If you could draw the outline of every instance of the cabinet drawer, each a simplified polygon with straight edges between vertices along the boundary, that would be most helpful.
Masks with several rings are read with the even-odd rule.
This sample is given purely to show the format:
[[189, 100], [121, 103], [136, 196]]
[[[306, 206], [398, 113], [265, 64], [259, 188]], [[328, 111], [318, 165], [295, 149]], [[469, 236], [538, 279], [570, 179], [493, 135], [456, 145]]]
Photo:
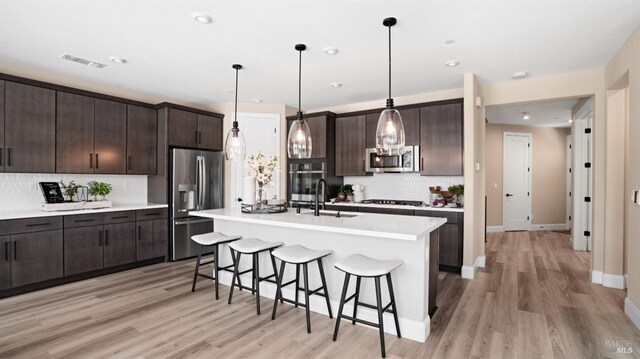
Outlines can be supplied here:
[[131, 222], [135, 221], [135, 211], [119, 211], [117, 212], [103, 213], [104, 217], [104, 224], [120, 223]]
[[61, 229], [63, 221], [61, 216], [57, 216], [53, 217], [42, 217], [21, 219], [0, 221], [0, 235], [35, 232], [49, 230]]
[[436, 211], [420, 210], [416, 210], [415, 213], [416, 216], [434, 217], [439, 218], [447, 218], [447, 224], [456, 224], [461, 221], [460, 217], [461, 213], [455, 212]]
[[168, 212], [167, 208], [157, 208], [155, 209], [150, 209], [140, 210], [136, 211], [136, 219], [137, 221], [146, 220], [158, 219], [167, 218]]
[[104, 223], [104, 219], [105, 215], [104, 213], [97, 213], [93, 214], [88, 214], [76, 215], [64, 216], [64, 228], [70, 228], [90, 226], [101, 225]]
[[397, 208], [389, 208], [371, 207], [367, 207], [361, 206], [363, 207], [358, 207], [358, 212], [372, 213], [381, 214], [406, 215], [414, 216], [414, 210], [409, 209]]

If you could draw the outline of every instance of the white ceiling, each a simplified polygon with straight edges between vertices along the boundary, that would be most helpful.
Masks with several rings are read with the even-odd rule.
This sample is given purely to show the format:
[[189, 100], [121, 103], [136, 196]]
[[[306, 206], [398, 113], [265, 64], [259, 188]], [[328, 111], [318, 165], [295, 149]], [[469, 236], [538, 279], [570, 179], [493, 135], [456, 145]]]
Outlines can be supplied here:
[[[492, 124], [499, 124], [520, 125], [544, 127], [570, 127], [569, 119], [571, 119], [571, 109], [577, 103], [578, 99], [566, 99], [564, 100], [546, 101], [542, 102], [518, 104], [494, 106], [490, 106], [486, 108], [486, 117], [488, 122]], [[530, 116], [529, 120], [523, 120], [523, 112], [528, 112]]]
[[[394, 15], [399, 20], [393, 32], [394, 96], [400, 96], [462, 87], [462, 73], [474, 71], [483, 83], [510, 81], [511, 72], [527, 71], [534, 77], [603, 67], [640, 23], [640, 1], [611, 0], [499, 1], [477, 0], [454, 1], [262, 0], [258, 1], [98, 0], [91, 1], [65, 0], [0, 0], [0, 68], [11, 68], [12, 64], [95, 83], [202, 105], [233, 101], [234, 77], [233, 63], [241, 63], [239, 100], [246, 103], [258, 98], [265, 102], [297, 106], [297, 54], [293, 46], [304, 42], [309, 48], [303, 55], [303, 108], [312, 109], [386, 98], [387, 30], [381, 24], [383, 18]], [[107, 67], [101, 70], [58, 59], [64, 53], [106, 63]], [[213, 22], [204, 26], [191, 19], [192, 12], [204, 12], [212, 16]], [[338, 48], [338, 55], [328, 56], [321, 50], [328, 45]], [[125, 57], [129, 63], [121, 65], [109, 61], [110, 56]], [[459, 67], [447, 68], [443, 63], [453, 59], [461, 61]], [[341, 88], [329, 87], [333, 81], [343, 83]], [[452, 45], [444, 44], [448, 39], [456, 39]]]

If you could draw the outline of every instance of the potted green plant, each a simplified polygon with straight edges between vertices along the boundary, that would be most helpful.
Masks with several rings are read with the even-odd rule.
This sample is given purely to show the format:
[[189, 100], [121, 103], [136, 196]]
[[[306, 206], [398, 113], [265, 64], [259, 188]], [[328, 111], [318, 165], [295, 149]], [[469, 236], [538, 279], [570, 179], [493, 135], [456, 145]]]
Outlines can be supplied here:
[[89, 190], [88, 190], [90, 195], [94, 196], [94, 200], [97, 200], [97, 196], [101, 196], [101, 200], [105, 200], [105, 197], [111, 192], [112, 188], [110, 184], [103, 182], [92, 181], [88, 183]]
[[339, 187], [338, 191], [338, 195], [341, 199], [345, 199], [351, 196], [350, 200], [353, 200], [353, 189], [352, 184], [344, 184]]
[[453, 185], [448, 187], [448, 191], [453, 193], [456, 197], [456, 203], [458, 207], [462, 207], [464, 204], [464, 185], [462, 184], [456, 184], [458, 185]]
[[70, 181], [69, 183], [65, 185], [63, 181], [61, 179], [60, 184], [63, 189], [63, 193], [69, 198], [68, 202], [73, 202], [81, 186], [76, 184], [75, 183], [74, 181]]

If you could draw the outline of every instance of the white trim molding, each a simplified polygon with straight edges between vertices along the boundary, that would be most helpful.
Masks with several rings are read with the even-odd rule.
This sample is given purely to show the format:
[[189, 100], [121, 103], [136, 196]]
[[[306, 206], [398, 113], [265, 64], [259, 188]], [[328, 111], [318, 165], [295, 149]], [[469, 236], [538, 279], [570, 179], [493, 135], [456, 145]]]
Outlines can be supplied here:
[[500, 226], [487, 226], [486, 229], [487, 232], [490, 233], [504, 232], [504, 228], [501, 224]]
[[478, 268], [484, 268], [486, 263], [486, 257], [484, 256], [478, 256], [475, 261], [473, 266], [463, 266], [461, 269], [461, 277], [465, 279], [474, 279], [475, 275], [476, 272]]
[[626, 287], [626, 283], [624, 275], [615, 275], [611, 274], [603, 273], [602, 278], [602, 285], [605, 287], [620, 289], [625, 289]]
[[562, 230], [566, 230], [570, 229], [570, 226], [566, 223], [561, 223], [557, 224], [531, 224], [529, 227], [529, 231], [545, 231]]
[[639, 330], [640, 328], [640, 309], [628, 298], [630, 297], [626, 297], [624, 303], [624, 309], [625, 313], [635, 325]]
[[603, 271], [599, 271], [590, 269], [589, 272], [589, 276], [592, 283], [598, 284], [602, 284]]

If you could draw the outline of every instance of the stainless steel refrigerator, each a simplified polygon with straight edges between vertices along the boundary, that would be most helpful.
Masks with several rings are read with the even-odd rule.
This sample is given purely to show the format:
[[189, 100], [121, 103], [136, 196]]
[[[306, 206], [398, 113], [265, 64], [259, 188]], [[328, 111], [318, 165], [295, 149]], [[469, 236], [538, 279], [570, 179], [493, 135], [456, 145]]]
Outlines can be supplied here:
[[199, 248], [191, 239], [191, 236], [213, 231], [213, 220], [189, 215], [191, 211], [222, 208], [224, 203], [223, 194], [224, 177], [223, 172], [224, 158], [221, 152], [179, 149], [171, 149], [170, 203], [171, 223], [171, 261], [196, 256]]

